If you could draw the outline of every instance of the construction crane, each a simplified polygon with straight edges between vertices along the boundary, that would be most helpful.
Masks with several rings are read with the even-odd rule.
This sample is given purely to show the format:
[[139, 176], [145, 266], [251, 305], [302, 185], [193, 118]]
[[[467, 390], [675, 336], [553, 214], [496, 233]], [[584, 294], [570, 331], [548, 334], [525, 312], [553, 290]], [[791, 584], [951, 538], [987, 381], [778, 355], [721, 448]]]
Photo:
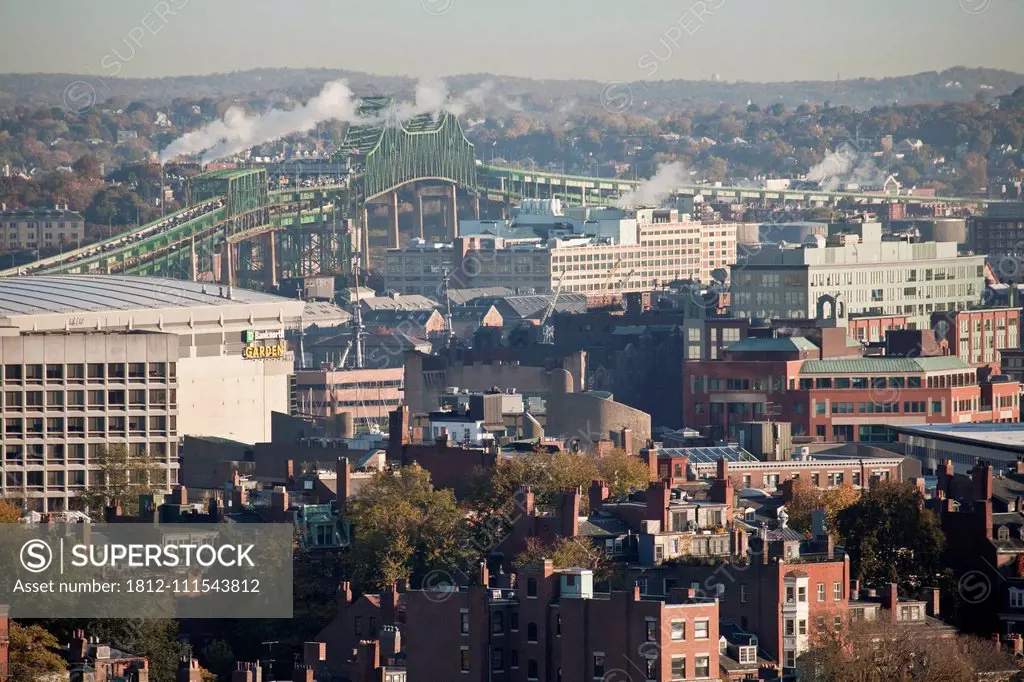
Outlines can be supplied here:
[[614, 282], [613, 279], [625, 257], [620, 255], [607, 273], [604, 284], [604, 290], [609, 290]]
[[617, 288], [617, 291], [622, 292], [626, 287], [629, 281], [635, 273], [636, 268], [632, 268], [629, 272], [620, 282]]
[[565, 269], [560, 274], [554, 293], [539, 323], [542, 327], [547, 321], [554, 310], [561, 291], [565, 274]]

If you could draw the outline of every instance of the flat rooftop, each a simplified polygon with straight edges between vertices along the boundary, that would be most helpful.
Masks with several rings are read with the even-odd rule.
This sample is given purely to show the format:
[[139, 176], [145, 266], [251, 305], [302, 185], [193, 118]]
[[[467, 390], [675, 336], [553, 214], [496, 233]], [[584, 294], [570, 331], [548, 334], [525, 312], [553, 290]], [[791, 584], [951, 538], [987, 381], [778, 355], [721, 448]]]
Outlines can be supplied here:
[[961, 443], [1024, 452], [1024, 423], [966, 423], [964, 424], [936, 424], [905, 426], [889, 426], [898, 433]]
[[253, 303], [274, 303], [292, 301], [283, 297], [237, 288], [231, 288], [231, 299], [227, 298], [228, 288], [219, 284], [153, 277], [105, 275], [41, 275], [0, 278], [0, 319], [18, 316], [118, 310], [156, 310], [174, 308], [202, 308]]

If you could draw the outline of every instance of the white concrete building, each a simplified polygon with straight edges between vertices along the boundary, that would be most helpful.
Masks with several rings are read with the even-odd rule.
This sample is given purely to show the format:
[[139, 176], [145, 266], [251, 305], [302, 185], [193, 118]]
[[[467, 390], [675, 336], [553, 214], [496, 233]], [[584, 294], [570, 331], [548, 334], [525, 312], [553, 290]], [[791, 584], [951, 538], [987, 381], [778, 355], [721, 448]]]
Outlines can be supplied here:
[[829, 238], [813, 238], [801, 245], [765, 245], [733, 267], [731, 308], [736, 317], [763, 319], [833, 317], [844, 327], [851, 315], [907, 315], [918, 328], [928, 328], [931, 313], [938, 311], [962, 310], [979, 304], [984, 287], [984, 255], [958, 257], [956, 242], [913, 242], [883, 238], [880, 223], [831, 224]]
[[430, 244], [416, 240], [409, 247], [387, 251], [385, 273], [387, 287], [406, 294], [435, 293], [447, 270], [453, 288], [504, 286], [515, 289], [530, 288], [540, 294], [554, 290], [562, 280], [562, 292], [589, 293], [648, 291], [673, 281], [697, 279], [706, 284], [711, 282], [714, 269], [727, 269], [736, 259], [737, 223], [695, 221], [673, 209], [566, 209], [564, 215], [556, 202], [550, 202], [550, 212], [529, 204], [530, 212], [517, 215], [513, 221], [461, 221], [461, 236], [452, 244]]
[[214, 285], [158, 278], [83, 275], [0, 278], [0, 417], [4, 475], [0, 488], [4, 498], [24, 500], [26, 506], [37, 511], [66, 510], [74, 493], [96, 483], [93, 456], [106, 443], [123, 443], [135, 454], [147, 453], [166, 470], [166, 486], [177, 483], [179, 437], [186, 435], [222, 437], [249, 443], [270, 441], [271, 412], [288, 413], [294, 357], [284, 333], [312, 324], [327, 326], [349, 319], [347, 313], [329, 304], [307, 302]]

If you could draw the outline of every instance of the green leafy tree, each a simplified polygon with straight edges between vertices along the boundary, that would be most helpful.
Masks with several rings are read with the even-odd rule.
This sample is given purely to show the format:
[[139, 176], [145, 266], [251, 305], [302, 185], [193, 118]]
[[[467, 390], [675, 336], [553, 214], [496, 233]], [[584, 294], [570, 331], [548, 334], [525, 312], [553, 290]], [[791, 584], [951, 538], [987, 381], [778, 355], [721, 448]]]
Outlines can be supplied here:
[[418, 585], [431, 570], [455, 571], [465, 567], [470, 556], [463, 538], [464, 528], [464, 514], [457, 504], [451, 489], [435, 490], [428, 473], [416, 464], [393, 472], [379, 472], [349, 503], [349, 519], [354, 525], [354, 537], [350, 560], [351, 570], [358, 585], [367, 590], [382, 588], [401, 578], [409, 579], [413, 585]]
[[9, 658], [11, 681], [46, 679], [50, 675], [66, 675], [67, 666], [64, 660], [55, 650], [60, 646], [57, 638], [46, 629], [38, 625], [23, 626], [11, 621], [9, 635]]
[[559, 538], [553, 543], [547, 545], [534, 536], [526, 539], [526, 547], [514, 558], [514, 565], [520, 567], [541, 562], [545, 559], [552, 560], [554, 568], [588, 568], [594, 571], [595, 580], [605, 580], [611, 576], [611, 567], [606, 554], [594, 545], [589, 539], [581, 537], [573, 538]]
[[650, 469], [647, 463], [637, 456], [620, 449], [616, 449], [596, 460], [596, 468], [600, 479], [605, 481], [612, 496], [624, 497], [635, 491], [646, 489], [651, 479]]
[[120, 507], [124, 515], [138, 514], [138, 497], [164, 487], [166, 474], [163, 467], [147, 454], [141, 455], [131, 455], [126, 445], [121, 443], [105, 444], [91, 459], [99, 467], [89, 475], [96, 481], [79, 496], [95, 517], [101, 518], [105, 507]]
[[895, 582], [908, 589], [917, 589], [933, 580], [942, 569], [941, 556], [944, 538], [936, 516], [925, 508], [923, 498], [915, 487], [908, 483], [891, 482], [882, 484], [864, 492], [858, 500], [837, 514], [836, 529], [851, 558], [851, 572], [867, 584], [882, 585]]
[[807, 479], [795, 479], [792, 484], [792, 500], [785, 506], [789, 516], [789, 526], [800, 532], [811, 532], [811, 513], [817, 509], [824, 509], [826, 514], [826, 524], [831, 532], [835, 532], [838, 515], [857, 500], [859, 493], [849, 484], [823, 490], [814, 486]]

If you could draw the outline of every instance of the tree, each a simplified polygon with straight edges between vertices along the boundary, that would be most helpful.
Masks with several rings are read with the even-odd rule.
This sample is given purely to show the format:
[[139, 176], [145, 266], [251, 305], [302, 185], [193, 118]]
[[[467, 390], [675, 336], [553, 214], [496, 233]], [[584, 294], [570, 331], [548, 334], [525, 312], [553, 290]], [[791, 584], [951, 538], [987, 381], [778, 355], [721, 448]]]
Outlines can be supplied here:
[[614, 449], [609, 453], [597, 459], [596, 463], [598, 475], [608, 486], [610, 495], [617, 497], [625, 497], [634, 491], [646, 489], [651, 479], [650, 469], [647, 463], [637, 456], [620, 449]]
[[588, 568], [592, 570], [597, 580], [607, 580], [611, 574], [611, 568], [606, 554], [598, 548], [587, 538], [582, 537], [572, 538], [560, 538], [550, 544], [545, 544], [535, 537], [528, 537], [526, 541], [526, 547], [514, 558], [514, 565], [520, 567], [541, 562], [545, 559], [551, 559], [555, 569], [573, 567]]
[[452, 490], [435, 490], [427, 472], [415, 464], [394, 472], [379, 472], [349, 503], [349, 517], [354, 527], [353, 547], [350, 557], [352, 573], [358, 585], [366, 590], [382, 588], [401, 578], [410, 579], [415, 586], [433, 569], [452, 573], [465, 565], [468, 558], [468, 543], [463, 541], [463, 513], [457, 505]]
[[101, 517], [105, 507], [118, 507], [127, 515], [138, 514], [138, 501], [139, 495], [150, 493], [157, 487], [154, 483], [155, 478], [165, 475], [163, 467], [147, 454], [130, 455], [127, 445], [120, 443], [102, 445], [91, 459], [98, 466], [98, 470], [89, 474], [96, 482], [83, 492], [80, 497], [96, 517]]
[[0, 500], [0, 522], [5, 524], [18, 523], [21, 517], [21, 511], [19, 507], [6, 500]]
[[800, 532], [811, 532], [811, 513], [817, 509], [824, 509], [826, 514], [826, 523], [829, 531], [835, 533], [838, 514], [857, 500], [858, 491], [848, 484], [823, 490], [814, 486], [807, 479], [795, 479], [792, 483], [792, 500], [785, 506], [789, 516], [789, 526]]
[[62, 676], [66, 674], [67, 666], [63, 658], [54, 651], [59, 647], [58, 638], [39, 625], [24, 626], [11, 621], [9, 633], [9, 657], [11, 680], [32, 680], [45, 679], [52, 675]]
[[857, 501], [839, 512], [836, 518], [836, 529], [851, 559], [851, 572], [867, 584], [885, 585], [896, 582], [907, 588], [917, 589], [934, 579], [941, 569], [941, 556], [944, 538], [936, 516], [925, 508], [923, 498], [915, 487], [908, 483], [882, 483], [863, 493]]
[[100, 178], [102, 165], [97, 157], [91, 154], [86, 154], [78, 159], [72, 166], [75, 173], [87, 179], [96, 179]]
[[490, 514], [505, 507], [512, 499], [516, 488], [521, 485], [529, 485], [538, 504], [553, 504], [560, 489], [568, 487], [586, 489], [592, 481], [600, 476], [595, 458], [588, 453], [559, 451], [555, 453], [539, 450], [498, 464], [494, 470], [483, 473], [475, 482], [471, 497], [478, 510], [484, 514]]
[[847, 629], [839, 631], [828, 627], [811, 632], [811, 649], [796, 662], [800, 678], [815, 682], [837, 680], [853, 682], [973, 682], [986, 673], [1002, 673], [992, 679], [1020, 679], [1006, 675], [1019, 674], [1019, 668], [1012, 657], [1001, 651], [995, 651], [992, 643], [972, 637], [945, 633], [919, 624], [894, 624], [886, 620], [852, 622]]

